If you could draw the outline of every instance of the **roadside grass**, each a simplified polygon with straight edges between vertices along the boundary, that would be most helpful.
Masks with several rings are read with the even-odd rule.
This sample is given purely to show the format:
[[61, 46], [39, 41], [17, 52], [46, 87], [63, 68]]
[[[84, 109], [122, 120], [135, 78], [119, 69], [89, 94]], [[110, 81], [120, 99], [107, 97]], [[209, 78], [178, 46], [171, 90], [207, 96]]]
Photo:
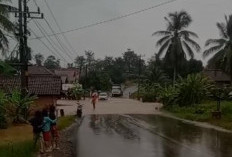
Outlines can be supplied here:
[[205, 122], [209, 123], [213, 125], [219, 126], [226, 129], [231, 130], [232, 130], [232, 102], [226, 101], [221, 102], [221, 107], [222, 117], [220, 120], [213, 118], [212, 117], [211, 112], [216, 110], [216, 102], [214, 101], [208, 101], [201, 104], [193, 106], [185, 107], [180, 107], [176, 105], [164, 108], [164, 110], [169, 112], [174, 115], [180, 118], [196, 121]]
[[[22, 125], [13, 125], [6, 129], [4, 129], [0, 130], [0, 157], [33, 157], [37, 151], [38, 149], [36, 148], [35, 150], [33, 147], [33, 138], [32, 127], [29, 125], [24, 124]], [[57, 125], [59, 130], [62, 130], [66, 128], [72, 124], [75, 120], [76, 117], [74, 116], [66, 116], [64, 117], [60, 117], [58, 120]]]
[[13, 125], [6, 129], [0, 130], [0, 156], [3, 157], [32, 157], [34, 153], [35, 150], [33, 150], [33, 138], [32, 127], [29, 125], [23, 124], [21, 125]]
[[68, 127], [73, 123], [75, 122], [76, 116], [72, 115], [68, 116], [61, 117], [59, 118], [57, 124], [58, 130], [62, 130]]

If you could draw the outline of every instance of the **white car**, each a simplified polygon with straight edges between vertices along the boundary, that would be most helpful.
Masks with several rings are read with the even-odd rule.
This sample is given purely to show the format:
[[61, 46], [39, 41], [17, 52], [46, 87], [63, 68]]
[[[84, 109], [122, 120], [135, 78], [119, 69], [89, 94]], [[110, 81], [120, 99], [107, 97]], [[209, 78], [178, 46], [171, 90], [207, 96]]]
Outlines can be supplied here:
[[108, 94], [105, 92], [101, 92], [99, 95], [99, 100], [108, 100]]

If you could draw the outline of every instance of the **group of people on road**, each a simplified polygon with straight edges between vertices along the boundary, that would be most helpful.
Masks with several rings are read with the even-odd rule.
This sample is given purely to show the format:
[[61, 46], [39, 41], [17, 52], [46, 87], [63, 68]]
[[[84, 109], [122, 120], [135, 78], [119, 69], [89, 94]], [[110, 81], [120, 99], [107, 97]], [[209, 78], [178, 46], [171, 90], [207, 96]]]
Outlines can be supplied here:
[[51, 105], [49, 109], [43, 109], [41, 112], [40, 110], [36, 111], [34, 116], [30, 121], [31, 124], [33, 128], [34, 140], [34, 146], [35, 148], [37, 144], [39, 141], [40, 149], [40, 153], [47, 153], [52, 152], [53, 149], [59, 149], [58, 140], [59, 140], [59, 136], [56, 123], [57, 118], [56, 117], [56, 113], [55, 115], [56, 110], [55, 106]]

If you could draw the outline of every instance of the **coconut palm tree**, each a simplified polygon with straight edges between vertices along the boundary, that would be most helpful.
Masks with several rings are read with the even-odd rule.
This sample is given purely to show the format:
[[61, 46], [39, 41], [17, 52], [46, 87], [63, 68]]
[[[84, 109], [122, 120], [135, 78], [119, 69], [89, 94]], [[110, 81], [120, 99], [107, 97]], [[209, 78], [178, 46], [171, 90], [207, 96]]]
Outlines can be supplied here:
[[10, 6], [5, 3], [2, 2], [8, 2], [6, 1], [10, 2], [10, 0], [0, 0], [0, 51], [1, 49], [3, 56], [8, 48], [9, 41], [8, 41], [7, 37], [6, 32], [10, 32], [13, 33], [15, 29], [15, 27], [13, 23], [9, 20], [9, 10], [13, 8], [13, 7]]
[[210, 47], [204, 51], [203, 56], [204, 57], [206, 57], [210, 55], [214, 55], [213, 56], [209, 61], [210, 65], [215, 64], [215, 65], [220, 67], [224, 70], [229, 73], [232, 78], [232, 15], [228, 15], [230, 16], [225, 16], [225, 22], [218, 23], [216, 24], [218, 29], [219, 29], [220, 35], [221, 38], [217, 39], [210, 39], [206, 41], [205, 46]]
[[173, 84], [175, 81], [177, 70], [178, 65], [180, 65], [181, 61], [186, 58], [187, 54], [190, 58], [194, 58], [194, 53], [193, 48], [196, 52], [200, 52], [200, 47], [198, 43], [193, 40], [192, 37], [197, 38], [199, 38], [197, 34], [191, 31], [186, 30], [187, 27], [191, 24], [192, 20], [190, 15], [185, 11], [181, 11], [179, 12], [170, 13], [167, 15], [169, 16], [164, 18], [167, 23], [167, 27], [166, 30], [162, 31], [158, 31], [152, 34], [154, 37], [154, 35], [158, 36], [158, 35], [163, 37], [157, 41], [156, 46], [160, 47], [158, 53], [159, 57], [165, 54], [165, 59], [172, 64], [173, 68]]

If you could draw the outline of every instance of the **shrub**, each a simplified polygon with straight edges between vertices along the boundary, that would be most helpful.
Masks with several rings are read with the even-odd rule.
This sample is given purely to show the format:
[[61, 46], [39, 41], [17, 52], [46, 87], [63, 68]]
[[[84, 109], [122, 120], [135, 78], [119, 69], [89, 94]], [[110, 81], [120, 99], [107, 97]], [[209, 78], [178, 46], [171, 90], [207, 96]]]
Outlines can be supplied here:
[[4, 92], [0, 91], [0, 129], [5, 129], [7, 126], [6, 112], [5, 108], [6, 100], [7, 102], [6, 96]]
[[71, 95], [75, 97], [76, 100], [80, 100], [82, 95], [83, 95], [83, 91], [82, 87], [79, 83], [75, 83], [73, 88], [71, 90]]
[[202, 102], [209, 94], [210, 90], [213, 86], [210, 80], [202, 75], [203, 74], [189, 74], [186, 79], [181, 78], [176, 86], [179, 92], [178, 99], [178, 104], [181, 106], [185, 106], [189, 105], [198, 104]]
[[158, 94], [160, 89], [160, 85], [156, 83], [153, 83], [147, 82], [143, 84], [142, 84], [140, 92], [140, 94], [143, 100], [143, 102], [153, 102], [157, 100]]
[[179, 94], [178, 89], [174, 88], [176, 87], [170, 86], [166, 86], [161, 88], [160, 87], [159, 98], [163, 104], [164, 106], [168, 106], [176, 104], [176, 102], [178, 95]]
[[14, 90], [8, 98], [7, 104], [5, 108], [6, 108], [6, 112], [7, 114], [15, 123], [24, 122], [28, 119], [28, 116], [30, 111], [30, 107], [33, 103], [36, 98], [37, 100], [37, 97], [36, 96], [32, 96], [28, 94], [29, 95], [23, 96], [19, 90]]

